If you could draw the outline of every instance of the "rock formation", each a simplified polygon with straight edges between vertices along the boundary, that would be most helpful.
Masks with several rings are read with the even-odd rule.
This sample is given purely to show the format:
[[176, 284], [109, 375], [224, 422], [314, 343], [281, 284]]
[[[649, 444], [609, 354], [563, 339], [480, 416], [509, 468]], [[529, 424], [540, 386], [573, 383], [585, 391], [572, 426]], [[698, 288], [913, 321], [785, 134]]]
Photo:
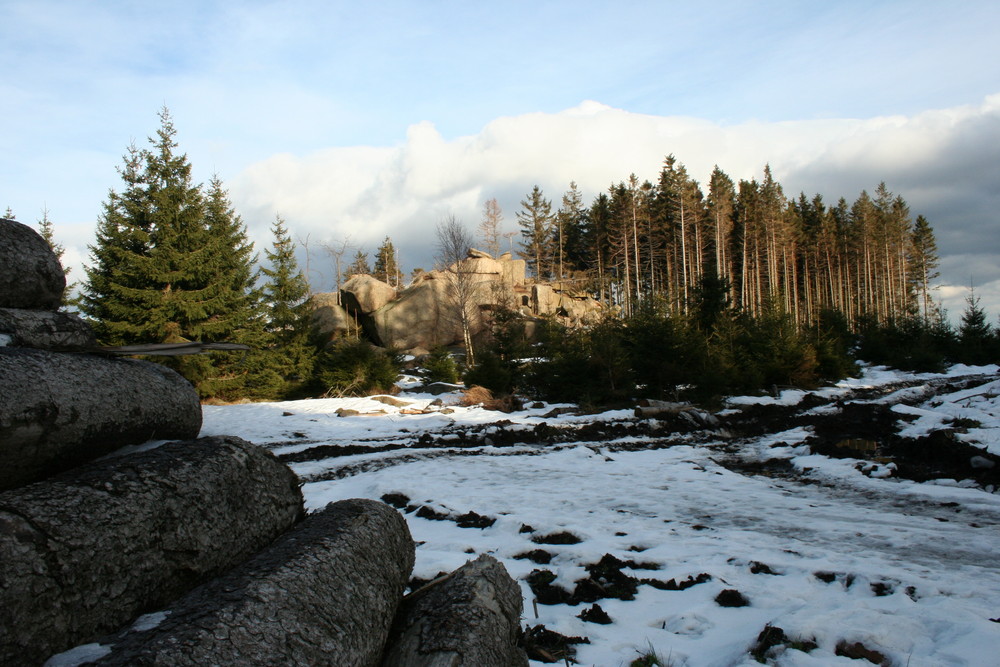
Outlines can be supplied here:
[[[526, 319], [549, 315], [570, 326], [591, 324], [601, 316], [601, 304], [586, 294], [578, 293], [559, 283], [529, 284], [525, 279], [525, 260], [514, 260], [508, 252], [496, 259], [484, 252], [472, 248], [467, 258], [444, 270], [435, 270], [421, 274], [406, 288], [398, 291], [371, 276], [354, 275], [342, 288], [340, 294], [322, 294], [313, 296], [314, 322], [322, 335], [330, 339], [350, 330], [349, 322], [356, 321], [375, 344], [406, 351], [424, 350], [463, 342], [459, 307], [462, 300], [456, 288], [459, 282], [467, 303], [473, 339], [481, 336], [489, 325], [489, 313], [499, 302], [520, 311]], [[337, 313], [337, 304], [343, 304], [344, 317]]]
[[83, 641], [116, 630], [142, 612], [160, 608], [194, 586], [244, 560], [289, 528], [302, 514], [302, 499], [296, 476], [269, 452], [233, 436], [167, 444], [151, 450], [97, 462], [0, 495], [0, 664], [32, 664]]

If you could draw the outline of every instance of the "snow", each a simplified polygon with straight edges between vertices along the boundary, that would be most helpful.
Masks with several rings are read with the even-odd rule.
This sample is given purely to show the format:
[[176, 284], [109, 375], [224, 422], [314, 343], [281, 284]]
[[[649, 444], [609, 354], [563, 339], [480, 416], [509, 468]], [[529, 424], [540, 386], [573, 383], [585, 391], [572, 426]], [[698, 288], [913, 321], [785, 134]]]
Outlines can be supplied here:
[[[524, 591], [524, 623], [591, 640], [577, 647], [580, 665], [622, 666], [651, 649], [675, 666], [758, 665], [748, 651], [765, 625], [780, 626], [789, 637], [819, 644], [809, 653], [786, 647], [771, 654], [772, 664], [801, 667], [860, 664], [834, 654], [839, 642], [859, 642], [886, 655], [896, 666], [996, 665], [1000, 642], [1000, 586], [1000, 495], [954, 479], [919, 483], [892, 477], [892, 467], [873, 462], [865, 476], [854, 461], [811, 454], [803, 442], [811, 433], [802, 426], [733, 444], [722, 433], [701, 438], [676, 436], [667, 447], [645, 449], [621, 446], [649, 441], [640, 437], [604, 442], [527, 442], [501, 447], [469, 437], [474, 430], [528, 432], [543, 423], [556, 428], [576, 424], [635, 420], [630, 410], [547, 417], [557, 405], [542, 404], [509, 414], [458, 405], [458, 396], [400, 393], [397, 406], [370, 397], [204, 407], [203, 435], [237, 435], [283, 455], [327, 444], [401, 448], [290, 464], [302, 480], [307, 509], [313, 511], [344, 498], [405, 494], [412, 502], [453, 516], [471, 512], [497, 518], [492, 526], [481, 530], [404, 513], [418, 547], [414, 575], [426, 579], [486, 552], [500, 559]], [[1000, 379], [947, 395], [932, 395], [930, 385], [893, 389], [907, 379], [931, 383], [946, 377], [972, 374], [997, 375], [998, 367], [954, 367], [946, 374], [907, 375], [872, 365], [858, 377], [812, 392], [785, 390], [776, 397], [740, 397], [728, 400], [729, 409], [751, 404], [797, 405], [809, 392], [833, 400], [859, 389], [884, 388], [884, 401], [905, 417], [903, 435], [914, 436], [945, 427], [956, 418], [968, 420], [964, 441], [1000, 455]], [[679, 581], [706, 572], [712, 579], [678, 592], [641, 585], [634, 600], [599, 600], [614, 623], [601, 626], [576, 618], [589, 605], [535, 605], [525, 577], [543, 567], [568, 591], [604, 555], [658, 565], [660, 570], [624, 571], [634, 577]], [[796, 478], [737, 472], [722, 463], [735, 446], [742, 460], [787, 459], [801, 475]], [[742, 608], [719, 607], [714, 598], [724, 589], [740, 590], [752, 603]], [[535, 544], [532, 536], [568, 530], [582, 540], [570, 545]], [[540, 548], [554, 555], [545, 566], [514, 556]], [[419, 440], [425, 433], [440, 439], [432, 446]], [[751, 572], [762, 563], [774, 574]], [[338, 416], [336, 411], [357, 410], [354, 416]]]

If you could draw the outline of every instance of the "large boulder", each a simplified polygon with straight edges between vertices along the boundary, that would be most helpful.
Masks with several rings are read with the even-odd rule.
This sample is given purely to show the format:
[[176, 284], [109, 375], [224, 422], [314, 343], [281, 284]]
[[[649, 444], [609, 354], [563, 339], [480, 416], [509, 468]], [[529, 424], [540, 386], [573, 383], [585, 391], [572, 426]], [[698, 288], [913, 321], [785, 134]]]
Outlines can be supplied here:
[[42, 237], [33, 229], [16, 221], [0, 218], [0, 307], [54, 310], [61, 306], [63, 293], [66, 284], [65, 275], [56, 256]]
[[414, 545], [404, 519], [389, 506], [375, 501], [355, 499], [336, 502], [310, 517], [271, 546], [231, 572], [195, 590], [176, 603], [156, 627], [131, 631], [112, 645], [97, 665], [260, 665], [378, 665], [396, 609], [406, 585], [414, 560]]
[[33, 310], [0, 307], [0, 337], [6, 336], [8, 345], [59, 351], [86, 351], [96, 346], [96, 339], [90, 325], [74, 314], [55, 311]]
[[125, 445], [145, 442], [152, 439], [195, 438], [201, 428], [201, 407], [197, 393], [187, 380], [169, 368], [149, 362], [0, 346], [0, 491], [28, 483], [106, 454]]
[[395, 288], [367, 274], [355, 274], [340, 287], [341, 302], [349, 313], [368, 314], [372, 313], [397, 297], [397, 292]]
[[428, 584], [406, 597], [397, 614], [383, 663], [383, 667], [477, 667], [485, 665], [500, 667], [528, 666], [527, 654], [518, 645], [522, 600], [521, 590], [500, 562], [488, 555], [481, 555], [475, 560], [467, 563], [449, 575]]
[[325, 343], [349, 334], [357, 328], [353, 319], [341, 305], [339, 293], [318, 293], [313, 295], [309, 302], [312, 310], [311, 321], [313, 328]]
[[372, 314], [371, 319], [377, 341], [381, 346], [404, 350], [416, 348], [433, 349], [440, 346], [446, 346], [463, 340], [461, 324], [455, 305], [454, 294], [454, 275], [443, 271], [432, 271], [426, 273], [399, 294], [398, 298], [386, 304]]
[[169, 444], [148, 451], [102, 460], [38, 483], [0, 494], [0, 665], [37, 664], [48, 656], [118, 629], [142, 612], [161, 608], [200, 583], [237, 565], [291, 527], [302, 515], [302, 497], [296, 476], [268, 451], [234, 437], [216, 437]]

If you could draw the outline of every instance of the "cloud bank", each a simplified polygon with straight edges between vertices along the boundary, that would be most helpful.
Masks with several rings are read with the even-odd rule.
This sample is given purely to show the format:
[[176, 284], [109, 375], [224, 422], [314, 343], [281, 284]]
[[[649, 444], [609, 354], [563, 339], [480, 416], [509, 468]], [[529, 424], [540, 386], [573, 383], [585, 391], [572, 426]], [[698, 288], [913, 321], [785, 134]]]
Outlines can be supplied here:
[[318, 289], [328, 289], [334, 279], [318, 244], [348, 241], [371, 255], [386, 236], [392, 237], [407, 270], [433, 265], [435, 224], [452, 214], [474, 231], [486, 199], [497, 198], [504, 212], [506, 231], [515, 231], [520, 202], [536, 183], [557, 207], [564, 191], [575, 180], [587, 201], [633, 172], [641, 179], [655, 180], [665, 156], [673, 153], [703, 185], [716, 164], [735, 179], [759, 178], [767, 163], [789, 196], [820, 193], [831, 205], [841, 196], [852, 202], [863, 188], [872, 191], [882, 181], [908, 202], [914, 215], [925, 214], [936, 230], [941, 258], [941, 296], [952, 315], [964, 308], [965, 287], [972, 284], [994, 317], [1000, 310], [1000, 231], [996, 211], [1000, 210], [1000, 95], [989, 96], [980, 104], [901, 116], [724, 125], [696, 118], [637, 114], [590, 101], [557, 113], [536, 113], [496, 118], [476, 134], [446, 140], [429, 121], [410, 126], [403, 143], [390, 147], [337, 147], [301, 155], [279, 154], [251, 165], [229, 183], [233, 200], [259, 244], [269, 242], [268, 226], [279, 213], [297, 238], [311, 240], [311, 276]]

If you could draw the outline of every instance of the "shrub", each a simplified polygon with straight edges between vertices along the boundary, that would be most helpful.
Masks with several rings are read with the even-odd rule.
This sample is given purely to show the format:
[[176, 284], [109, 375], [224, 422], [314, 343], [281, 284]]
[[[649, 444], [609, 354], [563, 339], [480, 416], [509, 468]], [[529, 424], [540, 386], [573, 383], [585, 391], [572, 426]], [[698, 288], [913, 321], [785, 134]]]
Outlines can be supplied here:
[[317, 379], [322, 395], [329, 396], [366, 395], [373, 393], [384, 393], [393, 391], [395, 382], [400, 374], [402, 365], [398, 354], [374, 346], [362, 339], [349, 339], [337, 343], [322, 353], [318, 361]]
[[454, 359], [446, 348], [442, 347], [438, 347], [431, 351], [431, 352], [423, 363], [423, 367], [427, 372], [427, 381], [434, 382], [457, 383], [459, 379], [458, 366]]

